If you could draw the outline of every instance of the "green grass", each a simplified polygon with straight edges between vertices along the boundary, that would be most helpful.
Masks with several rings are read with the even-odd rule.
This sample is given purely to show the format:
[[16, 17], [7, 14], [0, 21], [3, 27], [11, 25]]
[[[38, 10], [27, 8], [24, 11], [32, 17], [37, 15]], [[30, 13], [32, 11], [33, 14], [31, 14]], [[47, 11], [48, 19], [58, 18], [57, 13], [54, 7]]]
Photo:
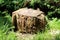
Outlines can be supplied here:
[[8, 34], [4, 33], [0, 30], [0, 40], [17, 40], [16, 36], [14, 32], [9, 32]]
[[5, 15], [7, 16], [0, 16], [0, 40], [17, 40], [15, 32], [13, 30], [14, 27], [12, 25], [11, 16], [9, 15]]
[[43, 33], [40, 33], [36, 34], [36, 35], [33, 40], [52, 40], [52, 35], [47, 32]]
[[55, 18], [54, 17], [52, 21], [51, 19], [48, 23], [48, 27], [50, 27], [50, 29], [60, 30], [60, 19]]
[[36, 36], [32, 39], [35, 40], [60, 40], [60, 34], [55, 34], [55, 36], [51, 35], [50, 32], [46, 32], [44, 33], [40, 33], [36, 34]]

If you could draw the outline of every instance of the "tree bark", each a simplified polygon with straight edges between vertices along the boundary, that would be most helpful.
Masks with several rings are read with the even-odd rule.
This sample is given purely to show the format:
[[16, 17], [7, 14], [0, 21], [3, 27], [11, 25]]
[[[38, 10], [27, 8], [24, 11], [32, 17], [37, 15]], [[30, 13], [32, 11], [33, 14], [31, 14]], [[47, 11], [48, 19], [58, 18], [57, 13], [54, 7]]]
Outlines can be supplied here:
[[[21, 32], [24, 33], [36, 33], [38, 31], [46, 29], [45, 28], [46, 22], [44, 13], [42, 11], [30, 9], [25, 8], [21, 8], [23, 9], [20, 9], [12, 13], [12, 20], [15, 27], [16, 28]], [[15, 19], [13, 18], [16, 17]], [[17, 25], [17, 26], [16, 27], [16, 25]]]

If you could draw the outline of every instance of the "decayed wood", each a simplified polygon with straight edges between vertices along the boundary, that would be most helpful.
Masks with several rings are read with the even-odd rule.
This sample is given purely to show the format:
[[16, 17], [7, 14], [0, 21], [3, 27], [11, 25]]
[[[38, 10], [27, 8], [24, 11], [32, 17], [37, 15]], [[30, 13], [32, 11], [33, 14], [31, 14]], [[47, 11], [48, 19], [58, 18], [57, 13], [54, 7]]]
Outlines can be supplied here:
[[30, 33], [34, 32], [35, 33], [37, 31], [44, 30], [46, 23], [45, 16], [43, 12], [42, 11], [30, 9], [26, 8], [21, 8], [23, 9], [20, 9], [12, 13], [12, 20], [13, 24], [15, 27], [16, 28], [21, 32]]

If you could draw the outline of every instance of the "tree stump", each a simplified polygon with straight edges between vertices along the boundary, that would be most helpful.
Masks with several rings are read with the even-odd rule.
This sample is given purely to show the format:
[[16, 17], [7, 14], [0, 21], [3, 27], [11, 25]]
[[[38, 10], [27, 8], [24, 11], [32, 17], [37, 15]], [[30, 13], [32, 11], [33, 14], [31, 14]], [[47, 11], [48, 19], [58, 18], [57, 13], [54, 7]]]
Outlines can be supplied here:
[[26, 8], [22, 8], [18, 10], [13, 12], [12, 15], [12, 19], [13, 25], [14, 25], [16, 29], [15, 30], [17, 29], [18, 30], [23, 33], [36, 33], [37, 31], [44, 30], [46, 23], [44, 12], [40, 11], [41, 10], [36, 10], [29, 8], [30, 9]]

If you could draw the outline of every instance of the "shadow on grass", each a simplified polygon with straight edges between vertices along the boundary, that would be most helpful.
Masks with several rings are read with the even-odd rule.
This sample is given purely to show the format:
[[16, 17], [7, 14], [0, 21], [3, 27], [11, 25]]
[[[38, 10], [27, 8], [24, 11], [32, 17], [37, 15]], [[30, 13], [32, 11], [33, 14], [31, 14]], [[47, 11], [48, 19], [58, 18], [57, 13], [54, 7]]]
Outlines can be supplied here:
[[58, 34], [55, 36], [55, 40], [60, 40], [60, 34]]

